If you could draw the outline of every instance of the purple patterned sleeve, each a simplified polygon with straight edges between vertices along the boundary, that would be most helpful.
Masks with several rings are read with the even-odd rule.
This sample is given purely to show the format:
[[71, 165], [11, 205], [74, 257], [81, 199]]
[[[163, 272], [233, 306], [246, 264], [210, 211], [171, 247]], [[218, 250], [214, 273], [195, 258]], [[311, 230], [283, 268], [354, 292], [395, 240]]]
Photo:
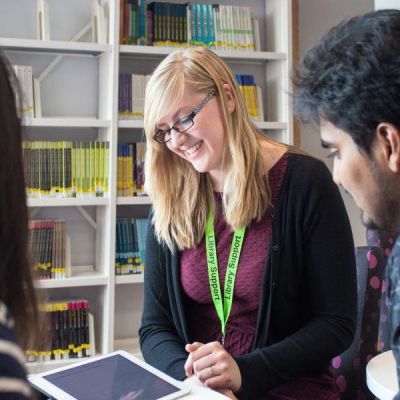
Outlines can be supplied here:
[[[398, 380], [400, 376], [400, 238], [398, 238], [394, 246], [391, 254], [388, 260], [387, 267], [388, 280], [389, 280], [388, 294], [390, 303], [389, 307], [391, 331], [391, 345], [397, 366]], [[395, 400], [400, 400], [400, 392], [395, 398]]]

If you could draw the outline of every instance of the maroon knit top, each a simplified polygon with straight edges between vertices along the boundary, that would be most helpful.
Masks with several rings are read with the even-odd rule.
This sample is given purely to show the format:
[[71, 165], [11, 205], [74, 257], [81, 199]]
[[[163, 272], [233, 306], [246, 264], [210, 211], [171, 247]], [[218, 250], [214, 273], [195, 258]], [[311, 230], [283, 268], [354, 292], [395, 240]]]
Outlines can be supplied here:
[[[271, 206], [260, 221], [251, 223], [247, 228], [243, 244], [236, 277], [234, 296], [231, 312], [226, 329], [225, 348], [233, 357], [252, 352], [257, 321], [260, 287], [268, 254], [272, 230]], [[198, 341], [204, 343], [221, 340], [221, 326], [211, 296], [208, 278], [205, 244], [204, 238], [196, 248], [184, 250], [181, 255], [181, 280], [187, 304], [187, 318], [189, 337], [191, 341]], [[258, 398], [264, 400], [306, 400], [310, 399], [319, 400], [336, 400], [340, 398], [332, 375], [327, 371], [320, 376], [300, 378], [296, 380], [279, 386]], [[222, 202], [220, 193], [214, 193], [218, 211], [214, 227], [216, 240], [221, 291], [223, 291], [226, 270], [231, 244], [232, 232], [225, 222], [222, 213]], [[271, 191], [271, 200], [272, 206], [276, 203], [287, 167], [288, 155], [286, 152], [270, 170], [267, 177]]]
[[[226, 329], [225, 348], [233, 356], [244, 354], [252, 351], [257, 321], [260, 287], [269, 249], [272, 228], [271, 211], [271, 206], [259, 222], [252, 222], [246, 231], [239, 262], [236, 278], [232, 308]], [[194, 341], [205, 343], [221, 339], [221, 325], [212, 301], [208, 278], [208, 271], [204, 238], [196, 248], [184, 250], [181, 255], [181, 280], [184, 292], [187, 298], [187, 306], [190, 311], [187, 315], [189, 337]], [[226, 223], [222, 214], [222, 199], [220, 193], [215, 193], [215, 199], [218, 211], [215, 220], [215, 233], [221, 291], [223, 292], [227, 263], [229, 255], [232, 237], [232, 231]], [[275, 205], [287, 166], [287, 154], [284, 154], [270, 170], [268, 174], [269, 185], [271, 189], [271, 202]]]

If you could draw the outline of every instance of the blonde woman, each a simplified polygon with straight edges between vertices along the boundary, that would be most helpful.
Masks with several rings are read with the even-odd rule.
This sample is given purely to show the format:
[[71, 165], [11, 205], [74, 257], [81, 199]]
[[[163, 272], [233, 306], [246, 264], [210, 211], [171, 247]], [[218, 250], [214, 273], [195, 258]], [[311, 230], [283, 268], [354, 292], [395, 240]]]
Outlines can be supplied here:
[[153, 74], [147, 86], [145, 102], [145, 128], [147, 143], [145, 166], [146, 186], [154, 206], [147, 242], [144, 306], [140, 337], [141, 348], [146, 361], [177, 379], [197, 378], [200, 382], [233, 398], [247, 399], [339, 399], [335, 384], [328, 371], [329, 361], [351, 344], [355, 327], [356, 307], [356, 282], [352, 235], [341, 197], [323, 163], [276, 142], [261, 134], [249, 119], [240, 90], [230, 69], [218, 56], [202, 47], [176, 51], [163, 60]]

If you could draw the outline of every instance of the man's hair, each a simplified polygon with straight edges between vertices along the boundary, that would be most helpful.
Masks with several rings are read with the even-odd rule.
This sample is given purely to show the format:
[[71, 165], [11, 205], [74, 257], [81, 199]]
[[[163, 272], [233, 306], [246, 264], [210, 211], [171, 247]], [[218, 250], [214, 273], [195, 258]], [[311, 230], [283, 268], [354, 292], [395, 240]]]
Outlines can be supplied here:
[[383, 10], [373, 12], [344, 21], [329, 31], [317, 44], [306, 53], [293, 78], [295, 89], [293, 97], [294, 113], [304, 122], [314, 121], [318, 123], [321, 118], [328, 121], [349, 134], [360, 149], [369, 154], [377, 126], [382, 122], [391, 123], [400, 129], [400, 10]]

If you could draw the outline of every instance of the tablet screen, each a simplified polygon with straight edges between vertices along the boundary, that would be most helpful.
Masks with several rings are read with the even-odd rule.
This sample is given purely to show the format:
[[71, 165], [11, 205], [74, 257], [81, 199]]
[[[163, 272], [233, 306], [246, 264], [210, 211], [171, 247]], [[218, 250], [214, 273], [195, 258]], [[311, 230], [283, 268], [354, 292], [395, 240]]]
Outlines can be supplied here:
[[117, 354], [106, 358], [63, 371], [47, 375], [42, 378], [57, 386], [70, 395], [78, 399], [115, 400], [154, 400], [180, 391], [181, 389], [171, 384], [122, 356]]

